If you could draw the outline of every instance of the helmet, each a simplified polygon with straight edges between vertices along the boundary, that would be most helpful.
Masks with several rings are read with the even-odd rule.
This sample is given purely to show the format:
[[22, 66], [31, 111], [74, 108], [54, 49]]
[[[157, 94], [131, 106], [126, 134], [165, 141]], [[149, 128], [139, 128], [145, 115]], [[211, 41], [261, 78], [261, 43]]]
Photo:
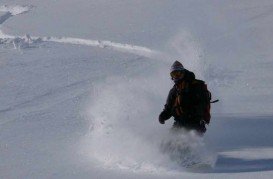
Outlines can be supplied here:
[[176, 83], [183, 79], [184, 75], [185, 68], [183, 67], [182, 63], [178, 62], [180, 61], [175, 61], [171, 67], [170, 72], [171, 77], [174, 82]]

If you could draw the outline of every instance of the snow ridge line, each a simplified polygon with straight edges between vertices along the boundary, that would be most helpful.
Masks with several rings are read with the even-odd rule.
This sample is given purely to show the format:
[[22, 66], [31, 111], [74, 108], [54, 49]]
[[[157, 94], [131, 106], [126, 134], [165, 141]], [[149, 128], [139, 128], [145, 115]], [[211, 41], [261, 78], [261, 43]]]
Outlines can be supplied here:
[[80, 45], [90, 46], [108, 49], [111, 49], [123, 52], [126, 52], [135, 54], [151, 58], [152, 57], [158, 53], [146, 47], [138, 46], [128, 44], [114, 43], [116, 42], [107, 41], [95, 40], [85, 39], [66, 37], [57, 38], [55, 37], [45, 37], [47, 38], [42, 38], [42, 41], [54, 42], [61, 43], [69, 44]]
[[24, 13], [28, 12], [33, 6], [20, 6], [18, 5], [14, 6], [2, 5], [4, 6], [0, 6], [0, 12], [6, 12], [10, 13], [13, 17], [14, 16]]
[[[32, 37], [28, 34], [24, 36], [13, 36], [3, 33], [0, 29], [0, 44], [13, 44], [14, 48], [19, 49], [33, 47], [43, 42], [51, 42], [68, 44], [79, 45], [89, 46], [120, 51], [121, 52], [130, 53], [150, 58], [157, 59], [160, 53], [154, 50], [150, 49], [146, 47], [127, 44], [117, 43], [109, 41], [94, 40], [68, 37]], [[6, 12], [4, 15], [0, 16], [0, 26], [6, 21], [10, 18], [17, 15], [28, 12], [33, 6], [10, 6], [4, 5], [6, 6], [0, 6], [0, 12]]]

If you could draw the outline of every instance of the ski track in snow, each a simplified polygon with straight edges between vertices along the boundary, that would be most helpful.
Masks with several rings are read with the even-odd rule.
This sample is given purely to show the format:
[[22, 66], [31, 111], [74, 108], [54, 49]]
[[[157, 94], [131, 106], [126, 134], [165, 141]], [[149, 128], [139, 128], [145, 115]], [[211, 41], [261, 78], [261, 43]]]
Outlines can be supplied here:
[[[102, 48], [107, 49], [115, 50], [127, 53], [130, 53], [150, 58], [155, 59], [160, 56], [160, 52], [155, 51], [150, 49], [146, 47], [139, 46], [127, 44], [117, 43], [109, 41], [94, 40], [68, 37], [34, 37], [27, 34], [24, 36], [14, 36], [3, 33], [0, 28], [0, 44], [13, 44], [14, 48], [17, 49], [32, 48], [43, 42], [51, 42], [68, 44], [77, 45], [82, 45]], [[10, 18], [14, 16], [29, 12], [33, 6], [9, 6], [5, 5], [0, 7], [0, 12], [4, 12], [4, 15], [0, 16], [0, 27]]]

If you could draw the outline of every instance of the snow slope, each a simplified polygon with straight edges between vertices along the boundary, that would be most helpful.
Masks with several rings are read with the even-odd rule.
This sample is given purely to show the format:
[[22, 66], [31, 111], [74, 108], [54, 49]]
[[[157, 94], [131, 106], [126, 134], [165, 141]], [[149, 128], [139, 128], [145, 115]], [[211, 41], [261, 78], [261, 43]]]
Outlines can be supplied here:
[[[272, 132], [272, 106], [273, 102], [272, 83], [273, 74], [272, 69], [272, 5], [271, 1], [171, 1], [110, 1], [62, 0], [57, 1], [17, 0], [10, 1], [4, 0], [0, 2], [0, 119], [0, 178], [165, 178], [271, 178], [273, 167]], [[204, 138], [200, 138], [192, 133], [182, 135], [177, 139], [169, 133], [172, 121], [168, 121], [166, 125], [160, 125], [157, 121], [157, 117], [162, 108], [169, 89], [172, 85], [168, 75], [170, 63], [180, 58], [185, 67], [195, 72], [198, 78], [206, 80], [216, 99], [220, 98], [221, 102], [213, 106], [213, 119]], [[201, 171], [189, 171], [178, 165], [159, 150], [163, 140], [173, 140], [178, 145], [188, 145], [201, 156], [201, 160], [215, 165], [212, 169]]]

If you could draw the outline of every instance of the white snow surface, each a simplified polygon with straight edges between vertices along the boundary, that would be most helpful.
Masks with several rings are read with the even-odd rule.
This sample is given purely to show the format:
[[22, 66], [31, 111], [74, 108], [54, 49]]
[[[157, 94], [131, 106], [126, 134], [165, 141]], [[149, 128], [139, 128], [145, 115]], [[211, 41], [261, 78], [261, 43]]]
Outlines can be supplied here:
[[[268, 0], [231, 1], [201, 0], [148, 1], [66, 0], [51, 1], [33, 0], [1, 0], [0, 5], [0, 157], [0, 178], [165, 178], [273, 178], [273, 145], [272, 138], [273, 116], [272, 112], [273, 100], [273, 54], [272, 35], [273, 25], [272, 2]], [[170, 131], [172, 118], [164, 125], [160, 125], [157, 118], [162, 109], [172, 83], [169, 76], [169, 69], [174, 60], [180, 60], [186, 68], [194, 72], [198, 78], [206, 81], [215, 99], [219, 98], [220, 102], [212, 105], [212, 119], [205, 136], [201, 137], [192, 132], [181, 131], [177, 134]], [[183, 165], [194, 161], [209, 164], [211, 168], [189, 170]], [[175, 160], [169, 156], [178, 156], [176, 150], [190, 151], [191, 155], [179, 156]], [[172, 146], [164, 151], [164, 146]]]
[[11, 5], [2, 5], [4, 6], [0, 6], [0, 12], [8, 12], [12, 15], [14, 16], [17, 15], [27, 12], [31, 9], [31, 6], [27, 6], [13, 5], [9, 6]]

